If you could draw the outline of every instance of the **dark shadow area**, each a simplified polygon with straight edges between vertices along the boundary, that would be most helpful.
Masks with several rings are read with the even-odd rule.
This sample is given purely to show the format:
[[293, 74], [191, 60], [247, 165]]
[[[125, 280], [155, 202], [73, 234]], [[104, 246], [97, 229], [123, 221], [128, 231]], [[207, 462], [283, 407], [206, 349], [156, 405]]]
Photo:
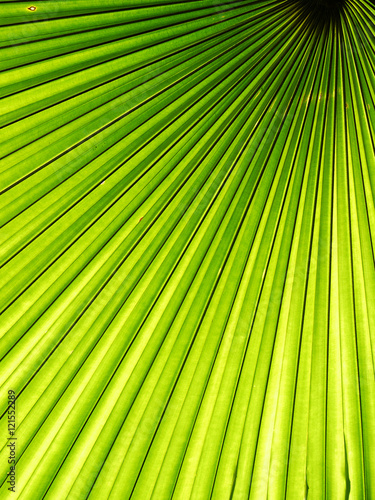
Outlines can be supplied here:
[[340, 22], [340, 15], [344, 9], [347, 0], [296, 0], [302, 7], [305, 12], [306, 16], [312, 19], [316, 24], [321, 25], [336, 24]]

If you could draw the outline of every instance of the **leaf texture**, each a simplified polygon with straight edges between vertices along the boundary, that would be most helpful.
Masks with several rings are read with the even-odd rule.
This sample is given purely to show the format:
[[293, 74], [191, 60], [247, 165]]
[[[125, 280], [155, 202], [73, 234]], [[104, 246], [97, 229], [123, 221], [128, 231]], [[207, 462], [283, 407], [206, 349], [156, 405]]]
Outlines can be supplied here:
[[374, 244], [375, 240], [375, 6], [368, 0], [325, 1], [291, 0], [201, 0], [183, 1], [157, 0], [39, 0], [32, 4], [14, 0], [0, 3], [0, 190], [0, 272], [1, 498], [13, 498], [9, 481], [8, 390], [16, 394], [16, 496], [25, 499], [253, 499], [375, 499], [375, 308]]

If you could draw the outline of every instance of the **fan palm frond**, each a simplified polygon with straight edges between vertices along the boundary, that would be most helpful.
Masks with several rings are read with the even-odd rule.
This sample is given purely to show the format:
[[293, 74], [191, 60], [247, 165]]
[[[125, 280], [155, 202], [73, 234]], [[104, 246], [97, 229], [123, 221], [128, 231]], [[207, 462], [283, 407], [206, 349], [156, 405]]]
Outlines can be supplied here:
[[271, 0], [200, 0], [172, 2], [168, 0], [37, 0], [34, 4], [16, 1], [0, 2], [1, 137], [0, 272], [1, 498], [44, 499], [273, 499], [375, 499], [375, 346], [375, 204], [375, 70], [374, 5], [368, 0]]

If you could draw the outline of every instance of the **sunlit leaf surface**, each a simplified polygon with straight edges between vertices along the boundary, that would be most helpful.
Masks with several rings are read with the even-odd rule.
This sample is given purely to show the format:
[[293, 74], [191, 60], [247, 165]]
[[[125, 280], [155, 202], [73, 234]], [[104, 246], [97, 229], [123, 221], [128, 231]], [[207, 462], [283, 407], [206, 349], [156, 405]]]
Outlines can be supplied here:
[[[15, 1], [0, 2], [0, 124], [1, 128], [0, 269], [1, 498], [43, 499], [151, 499], [358, 500], [375, 498], [375, 282], [374, 259], [375, 225], [375, 66], [374, 5], [368, 0], [239, 0], [93, 0], [37, 1], [30, 3]], [[8, 390], [16, 394], [16, 493], [9, 492], [9, 463]]]

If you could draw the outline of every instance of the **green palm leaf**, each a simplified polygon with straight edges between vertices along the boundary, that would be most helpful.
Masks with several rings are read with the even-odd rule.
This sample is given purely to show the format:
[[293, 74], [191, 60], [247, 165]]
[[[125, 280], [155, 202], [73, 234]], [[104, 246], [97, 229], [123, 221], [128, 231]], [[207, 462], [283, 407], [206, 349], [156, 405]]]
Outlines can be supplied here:
[[[1, 498], [42, 499], [273, 499], [375, 499], [375, 388], [374, 379], [375, 337], [375, 206], [375, 70], [374, 5], [368, 0], [271, 0], [195, 0], [188, 2], [125, 0], [38, 1], [34, 5], [14, 0], [0, 3], [1, 136], [0, 157], [0, 272]], [[15, 435], [11, 424], [12, 393], [17, 397]]]

